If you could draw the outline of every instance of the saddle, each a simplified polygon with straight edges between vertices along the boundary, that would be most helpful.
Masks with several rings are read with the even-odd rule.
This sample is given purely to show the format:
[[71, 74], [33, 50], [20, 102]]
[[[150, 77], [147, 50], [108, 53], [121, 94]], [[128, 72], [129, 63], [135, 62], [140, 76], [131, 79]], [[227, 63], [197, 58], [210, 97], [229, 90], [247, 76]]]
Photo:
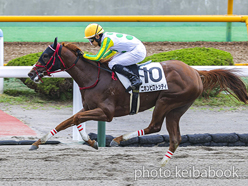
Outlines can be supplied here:
[[146, 62], [140, 65], [136, 65], [124, 66], [127, 68], [138, 76], [142, 81], [142, 85], [140, 87], [136, 87], [138, 88], [134, 90], [127, 89], [130, 87], [130, 81], [124, 76], [118, 73], [115, 74], [126, 89], [130, 94], [130, 115], [136, 114], [138, 112], [140, 103], [140, 93], [147, 92], [159, 91], [164, 90], [168, 90], [167, 82], [161, 65], [160, 63], [151, 63], [151, 61]]

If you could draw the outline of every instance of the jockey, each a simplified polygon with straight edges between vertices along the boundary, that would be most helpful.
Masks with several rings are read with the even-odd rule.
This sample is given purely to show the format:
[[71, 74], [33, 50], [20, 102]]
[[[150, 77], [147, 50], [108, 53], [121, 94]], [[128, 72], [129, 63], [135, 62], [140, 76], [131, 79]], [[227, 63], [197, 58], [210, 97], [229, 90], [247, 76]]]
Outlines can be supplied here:
[[131, 83], [131, 89], [137, 89], [142, 83], [138, 76], [128, 69], [126, 66], [132, 65], [142, 61], [146, 56], [146, 49], [142, 42], [133, 36], [119, 33], [111, 32], [104, 32], [103, 28], [98, 24], [94, 23], [88, 25], [85, 30], [85, 38], [87, 38], [91, 44], [95, 46], [99, 46], [100, 48], [99, 52], [95, 55], [84, 54], [83, 57], [90, 60], [99, 61], [102, 63], [106, 63], [109, 62], [108, 65], [110, 69], [123, 75], [129, 79]]

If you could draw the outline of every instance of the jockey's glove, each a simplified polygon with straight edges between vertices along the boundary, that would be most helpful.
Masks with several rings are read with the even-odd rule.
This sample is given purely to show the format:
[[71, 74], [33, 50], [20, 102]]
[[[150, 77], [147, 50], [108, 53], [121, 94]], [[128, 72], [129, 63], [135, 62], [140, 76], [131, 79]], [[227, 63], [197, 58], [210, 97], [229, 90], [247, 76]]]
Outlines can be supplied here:
[[77, 55], [80, 57], [82, 57], [84, 53], [80, 50], [77, 50]]

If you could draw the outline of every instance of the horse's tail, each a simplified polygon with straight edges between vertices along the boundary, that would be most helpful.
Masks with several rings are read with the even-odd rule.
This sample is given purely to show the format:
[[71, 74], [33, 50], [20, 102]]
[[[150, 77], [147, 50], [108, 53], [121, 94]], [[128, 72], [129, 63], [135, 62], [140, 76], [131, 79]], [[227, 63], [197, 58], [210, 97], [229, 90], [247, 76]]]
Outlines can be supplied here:
[[247, 103], [248, 97], [246, 87], [242, 80], [238, 76], [234, 74], [235, 70], [225, 69], [215, 69], [217, 70], [203, 71], [198, 71], [203, 83], [203, 91], [209, 93], [213, 88], [220, 87], [220, 91], [226, 91], [235, 97], [236, 99], [245, 103]]

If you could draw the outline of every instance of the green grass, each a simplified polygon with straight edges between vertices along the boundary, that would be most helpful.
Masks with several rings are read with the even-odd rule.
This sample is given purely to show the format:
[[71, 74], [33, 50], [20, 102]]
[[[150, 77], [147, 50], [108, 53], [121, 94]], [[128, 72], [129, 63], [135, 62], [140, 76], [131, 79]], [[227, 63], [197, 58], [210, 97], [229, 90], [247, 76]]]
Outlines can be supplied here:
[[19, 79], [13, 78], [9, 78], [4, 80], [4, 94], [0, 95], [0, 102], [3, 103], [8, 103], [13, 105], [16, 104], [27, 104], [40, 103], [44, 103], [46, 100], [40, 95], [36, 94], [34, 90], [27, 88]]
[[13, 78], [5, 78], [4, 81], [4, 94], [0, 94], [0, 103], [4, 103], [12, 105], [23, 105], [23, 108], [28, 109], [37, 109], [42, 107], [46, 105], [50, 105], [52, 107], [56, 109], [59, 109], [67, 107], [72, 107], [72, 99], [70, 99], [66, 101], [60, 101], [52, 99], [49, 99], [49, 97], [37, 93], [32, 89], [30, 89], [23, 84], [19, 79]]
[[207, 98], [200, 97], [195, 101], [193, 105], [196, 106], [203, 106], [220, 107], [234, 107], [245, 106], [245, 104], [239, 101], [235, 98], [234, 97], [224, 93], [221, 93], [215, 97], [211, 97]]
[[[198, 22], [194, 23], [172, 23], [168, 22], [162, 23], [147, 22], [127, 23], [105, 22], [99, 24], [103, 27], [105, 31], [112, 32], [117, 32], [129, 34], [135, 36], [144, 42], [168, 41], [177, 42], [183, 42], [206, 41], [215, 41], [219, 42], [226, 41], [226, 23], [202, 23]], [[72, 42], [88, 42], [88, 40], [84, 38], [84, 31], [85, 27], [89, 24], [88, 22], [76, 23], [73, 22], [69, 23], [22, 23], [8, 23], [0, 22], [0, 27], [3, 31], [4, 37], [4, 41], [9, 42], [52, 42], [56, 36], [57, 38], [58, 36], [59, 42], [65, 41]], [[232, 41], [247, 41], [247, 32], [245, 23], [233, 23], [232, 30]]]

